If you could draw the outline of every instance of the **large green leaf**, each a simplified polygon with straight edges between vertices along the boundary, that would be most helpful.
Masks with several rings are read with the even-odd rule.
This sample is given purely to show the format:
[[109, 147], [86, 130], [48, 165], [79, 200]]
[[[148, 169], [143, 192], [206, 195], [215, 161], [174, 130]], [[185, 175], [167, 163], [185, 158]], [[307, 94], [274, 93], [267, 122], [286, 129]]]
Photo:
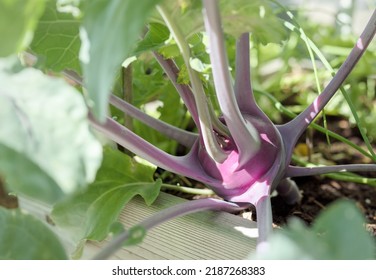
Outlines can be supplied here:
[[131, 200], [134, 196], [139, 195], [145, 200], [146, 204], [150, 205], [158, 196], [160, 189], [160, 182], [154, 182], [153, 178], [154, 168], [136, 162], [128, 156], [116, 150], [109, 149], [105, 149], [104, 158], [102, 166], [98, 172], [96, 180], [87, 190], [80, 192], [65, 200], [56, 204], [52, 212], [52, 217], [55, 223], [65, 231], [76, 243], [83, 239], [98, 240], [103, 240], [110, 231], [111, 227], [116, 221], [120, 212], [126, 203]]
[[120, 68], [122, 63], [130, 53], [140, 35], [142, 28], [149, 13], [159, 1], [146, 1], [114, 0], [110, 1], [104, 0], [93, 0], [88, 2], [84, 12], [84, 19], [80, 34], [82, 44], [80, 52], [80, 58], [82, 65], [86, 87], [90, 98], [92, 102], [93, 112], [98, 119], [103, 121], [107, 113], [107, 107], [109, 92], [116, 75], [116, 71]]
[[87, 117], [87, 109], [81, 94], [61, 79], [46, 76], [38, 70], [32, 69], [26, 69], [11, 74], [9, 69], [0, 69], [0, 172], [5, 178], [8, 187], [14, 191], [53, 203], [64, 194], [75, 192], [77, 188], [85, 186], [93, 181], [101, 161], [102, 153], [100, 144], [92, 134], [89, 128]]
[[15, 260], [38, 260], [61, 259], [67, 259], [67, 256], [63, 247], [58, 239], [52, 231], [38, 219], [30, 215], [23, 213], [18, 210], [10, 210], [0, 207], [0, 259]]
[[33, 32], [36, 26], [38, 19], [43, 12], [45, 4], [45, 0], [30, 0], [26, 1], [22, 0], [0, 0], [0, 36], [1, 40], [0, 49], [0, 57], [7, 56], [25, 49], [29, 44], [33, 37]]
[[45, 11], [40, 20], [34, 35], [34, 39], [30, 46], [31, 50], [40, 57], [40, 59], [45, 67], [54, 71], [59, 72], [65, 69], [72, 69], [79, 73], [81, 72], [78, 56], [81, 43], [79, 36], [79, 27], [81, 23], [81, 20], [70, 13], [62, 13], [57, 10], [56, 0], [49, 0], [46, 7]]
[[294, 219], [289, 222], [288, 227], [277, 232], [271, 236], [269, 246], [264, 250], [257, 253], [253, 258], [264, 259], [332, 259], [336, 260], [341, 259], [362, 259], [374, 259], [376, 256], [376, 249], [375, 242], [371, 236], [364, 227], [364, 218], [357, 207], [349, 201], [342, 200], [335, 203], [325, 210], [317, 219], [310, 230], [300, 220]]

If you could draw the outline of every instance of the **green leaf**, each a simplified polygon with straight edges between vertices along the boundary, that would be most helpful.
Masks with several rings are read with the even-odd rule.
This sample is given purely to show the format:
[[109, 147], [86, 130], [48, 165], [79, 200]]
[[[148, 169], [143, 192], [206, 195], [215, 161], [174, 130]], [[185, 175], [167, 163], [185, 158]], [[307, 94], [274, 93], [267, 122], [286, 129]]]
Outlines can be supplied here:
[[[54, 179], [40, 167], [35, 162], [22, 152], [18, 152], [4, 144], [0, 144], [0, 173], [5, 176], [8, 187], [19, 194], [31, 197], [52, 203], [63, 197], [64, 193]], [[1, 97], [0, 98], [0, 102], [2, 102]]]
[[99, 120], [103, 121], [107, 113], [107, 107], [109, 92], [116, 76], [116, 70], [119, 69], [122, 63], [130, 54], [138, 38], [149, 13], [158, 1], [133, 1], [115, 0], [111, 1], [103, 0], [93, 0], [88, 2], [84, 14], [83, 26], [80, 30], [80, 35], [82, 43], [80, 51], [80, 60], [82, 64], [87, 90], [92, 104], [94, 114]]
[[28, 214], [23, 213], [18, 210], [10, 210], [0, 207], [0, 259], [5, 260], [38, 260], [61, 259], [67, 259], [67, 256], [63, 247], [58, 239], [50, 229], [38, 219]]
[[46, 76], [38, 70], [28, 68], [13, 74], [7, 69], [0, 69], [0, 172], [4, 177], [9, 188], [16, 192], [52, 203], [59, 199], [65, 194], [71, 193], [93, 181], [101, 161], [101, 145], [91, 133], [87, 117], [87, 109], [81, 94], [61, 79]]
[[370, 234], [364, 228], [365, 221], [364, 217], [356, 205], [349, 201], [343, 199], [322, 213], [313, 225], [313, 229], [319, 234], [327, 247], [328, 252], [331, 252], [331, 259], [375, 259], [376, 245]]
[[82, 239], [99, 240], [103, 240], [111, 230], [114, 223], [125, 204], [131, 200], [134, 196], [139, 195], [144, 199], [148, 206], [157, 198], [161, 185], [161, 181], [154, 182], [153, 179], [154, 168], [144, 165], [138, 163], [128, 156], [118, 151], [106, 148], [105, 150], [103, 163], [97, 175], [96, 181], [86, 190], [78, 193], [67, 199], [61, 202], [56, 204], [52, 212], [52, 218], [57, 225], [67, 232], [67, 233], [76, 243]]
[[81, 44], [79, 36], [79, 27], [81, 23], [80, 19], [73, 16], [72, 14], [59, 12], [56, 7], [56, 0], [50, 0], [47, 4], [45, 11], [40, 20], [34, 35], [34, 39], [31, 44], [30, 47], [33, 52], [38, 55], [43, 66], [56, 72], [59, 72], [65, 69], [71, 69], [79, 73], [81, 72], [80, 63], [78, 57]]
[[29, 45], [33, 37], [33, 32], [36, 26], [38, 19], [43, 12], [45, 4], [45, 0], [31, 0], [27, 1], [21, 0], [0, 0], [0, 36], [1, 40], [0, 49], [0, 57], [5, 57], [23, 50]]
[[179, 74], [178, 75], [177, 82], [180, 84], [189, 85], [190, 82], [188, 70], [186, 65], [182, 65], [180, 68]]
[[165, 45], [165, 42], [169, 39], [170, 33], [167, 27], [164, 25], [157, 23], [150, 23], [148, 26], [148, 30], [143, 39], [138, 43], [136, 48], [132, 53], [133, 55], [137, 55], [143, 52], [155, 50]]
[[121, 222], [117, 221], [113, 223], [110, 227], [110, 233], [115, 236], [116, 236], [124, 232], [125, 232], [125, 230], [124, 226]]
[[104, 152], [104, 156], [102, 165], [98, 171], [96, 178], [95, 183], [102, 182], [113, 181], [119, 183], [127, 183], [148, 182], [154, 182], [153, 176], [155, 171], [155, 168], [145, 165], [140, 164], [130, 157], [117, 150], [112, 149], [108, 147], [105, 147]]
[[250, 258], [263, 259], [282, 259], [293, 260], [298, 259], [302, 260], [313, 259], [327, 259], [327, 252], [325, 247], [322, 243], [317, 235], [306, 227], [301, 220], [294, 218], [289, 221], [287, 229], [286, 227], [273, 234], [270, 238], [268, 246], [264, 251], [261, 250]]
[[289, 222], [288, 227], [281, 230], [273, 234], [266, 249], [257, 253], [253, 258], [262, 259], [314, 259], [323, 260], [332, 259], [336, 260], [343, 259], [347, 259], [351, 260], [358, 259], [362, 260], [375, 258], [376, 249], [375, 242], [364, 227], [364, 218], [357, 207], [350, 201], [341, 200], [334, 203], [320, 214], [314, 223], [311, 229], [307, 228], [299, 219], [293, 219]]
[[167, 44], [169, 45], [162, 46], [159, 50], [163, 57], [167, 59], [171, 59], [180, 56], [180, 51], [177, 45], [175, 44], [171, 44], [173, 45]]
[[272, 6], [270, 1], [259, 0], [255, 1], [241, 0], [230, 1], [220, 0], [220, 10], [225, 32], [236, 37], [240, 36], [243, 32], [250, 32], [253, 38], [263, 44], [272, 43], [281, 43], [285, 38], [286, 40], [287, 33], [283, 25], [282, 20], [278, 18]]

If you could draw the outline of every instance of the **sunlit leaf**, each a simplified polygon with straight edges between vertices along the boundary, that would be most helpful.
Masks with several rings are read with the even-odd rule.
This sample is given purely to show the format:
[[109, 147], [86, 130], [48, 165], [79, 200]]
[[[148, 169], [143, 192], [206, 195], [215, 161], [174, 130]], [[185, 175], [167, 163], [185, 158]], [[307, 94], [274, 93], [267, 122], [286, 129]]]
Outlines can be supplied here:
[[47, 5], [45, 11], [40, 20], [34, 35], [34, 39], [31, 44], [30, 47], [33, 52], [40, 57], [41, 63], [45, 67], [54, 71], [59, 72], [65, 69], [72, 69], [79, 73], [81, 72], [80, 65], [78, 57], [81, 44], [79, 36], [79, 28], [81, 21], [80, 19], [75, 17], [70, 13], [59, 12], [56, 7], [56, 0], [50, 0]]
[[39, 260], [62, 259], [67, 259], [67, 256], [63, 247], [58, 239], [52, 231], [44, 224], [36, 218], [28, 214], [23, 213], [18, 210], [10, 210], [0, 207], [0, 259], [15, 260]]

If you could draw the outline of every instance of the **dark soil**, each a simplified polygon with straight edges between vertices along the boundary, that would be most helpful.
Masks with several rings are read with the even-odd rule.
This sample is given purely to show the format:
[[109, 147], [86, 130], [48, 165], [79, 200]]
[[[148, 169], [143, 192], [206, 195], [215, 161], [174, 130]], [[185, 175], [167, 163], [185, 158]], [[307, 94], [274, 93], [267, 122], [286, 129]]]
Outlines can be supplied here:
[[339, 181], [328, 179], [324, 179], [313, 177], [306, 178], [299, 178], [295, 180], [303, 194], [303, 199], [299, 205], [289, 206], [278, 196], [272, 198], [273, 218], [275, 224], [279, 226], [285, 224], [288, 218], [292, 216], [298, 217], [305, 221], [308, 224], [312, 223], [318, 214], [323, 210], [331, 203], [338, 199], [346, 198], [347, 199], [353, 200], [365, 216], [367, 223], [367, 228], [376, 236], [376, 188], [365, 185]]

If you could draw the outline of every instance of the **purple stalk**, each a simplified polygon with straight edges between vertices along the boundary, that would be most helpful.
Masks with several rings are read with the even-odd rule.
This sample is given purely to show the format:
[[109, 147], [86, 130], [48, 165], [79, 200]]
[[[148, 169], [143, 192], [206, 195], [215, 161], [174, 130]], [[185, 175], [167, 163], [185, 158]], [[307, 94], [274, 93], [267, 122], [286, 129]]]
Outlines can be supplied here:
[[210, 45], [210, 57], [212, 65], [213, 77], [218, 99], [225, 122], [230, 131], [239, 152], [239, 168], [243, 167], [256, 153], [260, 147], [260, 142], [258, 133], [254, 126], [243, 117], [239, 109], [231, 82], [226, 52], [225, 53], [224, 39], [222, 31], [220, 17], [216, 0], [204, 0], [205, 14], [206, 12], [205, 23], [206, 31], [209, 37]]
[[257, 217], [258, 235], [259, 233], [258, 240], [258, 247], [263, 245], [266, 241], [267, 242], [269, 237], [272, 232], [272, 222], [271, 224], [272, 218], [271, 203], [270, 196], [265, 196], [259, 200], [255, 205], [256, 209]]
[[148, 142], [117, 122], [110, 118], [107, 118], [104, 124], [98, 122], [93, 116], [89, 115], [89, 120], [94, 128], [105, 135], [110, 139], [123, 146], [135, 154], [162, 168], [203, 182], [207, 184], [214, 184], [216, 180], [207, 175], [202, 169], [197, 157], [196, 156], [198, 147], [197, 142], [192, 148], [189, 154], [185, 156], [173, 156], [161, 150]]
[[136, 107], [128, 103], [114, 95], [111, 95], [109, 101], [110, 103], [130, 116], [141, 121], [145, 124], [151, 127], [172, 139], [185, 146], [191, 148], [196, 141], [198, 137], [198, 135], [176, 127], [147, 115]]
[[341, 172], [376, 172], [376, 164], [350, 164], [346, 165], [325, 166], [311, 167], [305, 167], [289, 166], [286, 171], [286, 176], [291, 177], [311, 176], [316, 175], [328, 173]]
[[[168, 137], [189, 148], [191, 148], [198, 137], [198, 135], [181, 129], [171, 125], [158, 119], [156, 119], [146, 114], [136, 107], [132, 105], [112, 94], [109, 99], [110, 103], [131, 117], [136, 119], [140, 121], [158, 131], [162, 133]], [[83, 86], [83, 82], [82, 78], [78, 76], [75, 72], [66, 70], [62, 72], [66, 78], [82, 86]]]
[[153, 52], [153, 54], [156, 59], [169, 78], [172, 83], [179, 94], [188, 110], [191, 114], [193, 120], [198, 127], [199, 125], [199, 120], [198, 113], [193, 93], [190, 87], [187, 85], [180, 84], [177, 82], [179, 70], [174, 61], [170, 59], [166, 60], [159, 54], [157, 52]]
[[278, 193], [288, 205], [292, 205], [296, 204], [300, 202], [302, 197], [299, 191], [298, 187], [294, 181], [289, 178], [285, 178], [280, 181], [276, 188], [276, 189]]
[[295, 145], [299, 138], [312, 121], [314, 120], [337, 91], [350, 73], [361, 57], [372, 40], [376, 32], [376, 10], [375, 10], [360, 37], [349, 55], [336, 74], [326, 87], [322, 93], [314, 100], [312, 104], [308, 107], [294, 119], [287, 123], [278, 127], [279, 130], [283, 136], [288, 160], [291, 156]]
[[240, 36], [237, 42], [236, 49], [236, 73], [235, 88], [235, 92], [237, 103], [241, 112], [246, 113], [253, 116], [261, 118], [264, 122], [270, 122], [269, 118], [265, 114], [258, 106], [254, 98], [253, 89], [252, 91], [250, 76], [250, 56], [249, 33], [245, 33]]
[[[191, 88], [187, 85], [180, 84], [177, 82], [179, 70], [175, 63], [172, 59], [164, 59], [162, 56], [155, 52], [153, 52], [155, 58], [156, 58], [160, 65], [166, 73], [172, 83], [178, 92], [180, 96], [185, 104], [188, 110], [191, 114], [192, 118], [195, 123], [197, 127], [200, 127], [198, 112], [195, 101], [193, 92]], [[213, 128], [216, 132], [224, 136], [229, 134], [226, 126], [224, 125], [218, 120], [210, 103], [207, 99], [209, 112], [211, 116]]]
[[[203, 199], [190, 201], [173, 206], [163, 210], [153, 215], [137, 225], [137, 227], [140, 227], [147, 231], [169, 220], [182, 216], [201, 211], [210, 210], [232, 212], [238, 211], [247, 207], [245, 206], [241, 206], [237, 204], [216, 199], [209, 198], [207, 199]], [[129, 230], [113, 238], [103, 250], [93, 257], [94, 260], [99, 260], [106, 259], [122, 247], [122, 244], [130, 238]]]

